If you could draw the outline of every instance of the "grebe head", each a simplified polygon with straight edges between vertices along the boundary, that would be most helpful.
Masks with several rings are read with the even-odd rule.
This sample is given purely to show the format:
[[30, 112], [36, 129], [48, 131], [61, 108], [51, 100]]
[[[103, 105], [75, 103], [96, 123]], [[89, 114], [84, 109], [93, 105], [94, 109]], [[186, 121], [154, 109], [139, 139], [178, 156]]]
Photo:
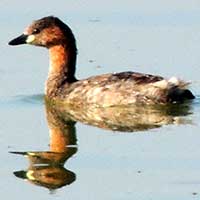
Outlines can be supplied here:
[[24, 33], [18, 37], [14, 39], [9, 42], [9, 46], [10, 45], [31, 44], [33, 44], [31, 45], [41, 46], [49, 48], [56, 45], [60, 45], [70, 43], [75, 43], [75, 40], [72, 32], [70, 28], [59, 19], [56, 17], [52, 16], [48, 16], [35, 21], [29, 26], [25, 29]]

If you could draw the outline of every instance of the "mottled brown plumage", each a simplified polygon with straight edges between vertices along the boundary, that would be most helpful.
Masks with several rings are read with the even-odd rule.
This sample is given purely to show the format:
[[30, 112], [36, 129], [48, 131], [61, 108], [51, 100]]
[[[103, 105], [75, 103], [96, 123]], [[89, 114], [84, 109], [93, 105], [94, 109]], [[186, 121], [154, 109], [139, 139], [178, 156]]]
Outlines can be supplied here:
[[107, 74], [91, 77], [87, 79], [78, 81], [75, 77], [76, 55], [77, 54], [76, 43], [73, 33], [69, 27], [56, 17], [50, 16], [33, 22], [29, 27], [27, 27], [23, 35], [13, 40], [8, 44], [15, 45], [27, 43], [48, 48], [50, 53], [50, 67], [48, 77], [46, 84], [45, 94], [52, 99], [64, 101], [67, 103], [80, 105], [85, 104], [96, 104], [103, 106], [123, 105], [139, 103], [152, 104], [164, 104], [178, 102], [182, 102], [185, 100], [194, 98], [193, 94], [186, 88], [188, 84], [174, 77], [170, 79], [164, 79], [163, 77], [132, 72], [124, 72], [111, 74]]

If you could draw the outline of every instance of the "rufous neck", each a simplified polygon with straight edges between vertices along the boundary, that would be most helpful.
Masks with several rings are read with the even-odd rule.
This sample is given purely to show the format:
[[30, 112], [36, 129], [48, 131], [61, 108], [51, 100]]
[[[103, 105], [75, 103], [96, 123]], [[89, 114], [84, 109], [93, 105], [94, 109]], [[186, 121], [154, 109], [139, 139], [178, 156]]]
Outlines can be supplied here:
[[66, 75], [68, 79], [73, 79], [75, 74], [76, 56], [76, 52], [75, 52], [69, 47], [67, 47], [63, 45], [55, 45], [57, 46], [53, 46], [50, 48], [49, 49], [50, 63], [49, 76], [56, 76], [60, 74], [65, 74], [65, 77]]
[[45, 92], [47, 96], [51, 96], [56, 95], [56, 91], [65, 83], [71, 83], [76, 81], [75, 75], [76, 55], [76, 50], [77, 49], [72, 46], [62, 45], [56, 45], [49, 48], [50, 64], [47, 82], [46, 83], [46, 87]]

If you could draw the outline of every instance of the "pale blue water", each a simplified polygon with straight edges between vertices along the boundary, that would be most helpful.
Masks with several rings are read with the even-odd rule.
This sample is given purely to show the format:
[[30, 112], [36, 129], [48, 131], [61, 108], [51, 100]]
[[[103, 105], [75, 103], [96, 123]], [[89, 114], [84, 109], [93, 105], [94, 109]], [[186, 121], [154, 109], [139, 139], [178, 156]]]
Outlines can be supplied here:
[[[199, 111], [200, 105], [199, 75], [200, 71], [200, 3], [194, 0], [188, 1], [162, 1], [155, 0], [147, 2], [143, 0], [137, 1], [90, 1], [70, 0], [66, 2], [50, 2], [46, 0], [39, 2], [29, 2], [23, 1], [0, 1], [1, 24], [0, 44], [1, 48], [0, 85], [0, 152], [1, 157], [0, 168], [1, 179], [0, 183], [1, 199], [8, 199], [83, 199], [87, 200], [100, 199], [108, 200], [135, 199], [142, 200], [157, 199], [184, 200], [199, 198], [200, 194], [200, 162], [199, 158], [200, 152], [200, 115]], [[78, 123], [76, 124], [77, 144], [78, 151], [65, 163], [65, 168], [76, 174], [76, 180], [71, 183], [52, 192], [45, 188], [16, 177], [13, 172], [28, 169], [27, 159], [19, 155], [8, 153], [12, 151], [47, 151], [49, 147], [49, 132], [47, 124], [42, 95], [48, 68], [48, 52], [44, 49], [27, 46], [11, 47], [6, 44], [9, 40], [19, 35], [31, 21], [50, 14], [56, 15], [71, 26], [76, 36], [79, 53], [78, 56], [77, 77], [82, 78], [97, 74], [110, 72], [132, 70], [155, 74], [164, 75], [168, 77], [176, 75], [191, 82], [191, 88], [198, 97], [192, 104], [191, 114], [185, 117], [191, 123], [179, 125], [166, 125], [160, 128], [134, 133], [126, 133], [114, 132]]]

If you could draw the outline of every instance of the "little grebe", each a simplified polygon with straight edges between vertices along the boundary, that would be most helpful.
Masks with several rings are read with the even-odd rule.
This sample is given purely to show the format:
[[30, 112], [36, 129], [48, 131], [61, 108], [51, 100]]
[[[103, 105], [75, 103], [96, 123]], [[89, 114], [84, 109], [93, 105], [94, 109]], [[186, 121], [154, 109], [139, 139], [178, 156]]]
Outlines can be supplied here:
[[125, 72], [110, 74], [112, 73], [92, 77], [82, 80], [77, 80], [75, 77], [75, 71], [77, 51], [75, 38], [70, 28], [59, 19], [53, 16], [48, 16], [33, 22], [30, 26], [27, 27], [22, 35], [9, 42], [9, 45], [31, 44], [33, 45], [45, 47], [49, 49], [50, 59], [50, 67], [47, 81], [45, 91], [46, 96], [51, 99], [57, 99], [78, 105], [87, 104], [96, 104], [103, 106], [124, 105], [137, 103], [154, 104], [164, 104], [178, 102], [182, 102], [188, 99], [194, 99], [194, 95], [186, 88], [188, 84], [174, 77], [165, 80], [163, 77], [133, 72]]

